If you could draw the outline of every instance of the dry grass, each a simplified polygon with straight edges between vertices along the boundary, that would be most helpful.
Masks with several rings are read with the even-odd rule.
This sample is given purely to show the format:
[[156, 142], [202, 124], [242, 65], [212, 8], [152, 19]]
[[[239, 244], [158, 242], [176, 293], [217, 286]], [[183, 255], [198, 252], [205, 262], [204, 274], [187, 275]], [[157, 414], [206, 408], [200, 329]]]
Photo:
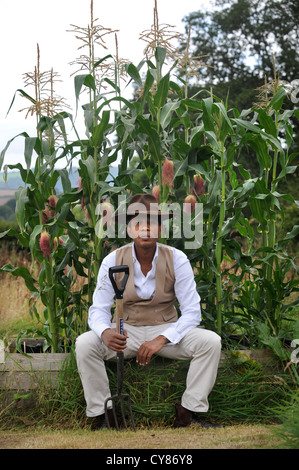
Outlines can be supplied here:
[[[19, 324], [19, 328], [32, 326], [33, 323], [28, 312], [28, 303], [31, 295], [26, 286], [22, 277], [15, 277], [8, 273], [2, 272], [4, 273], [0, 273], [1, 292], [0, 315], [0, 330], [9, 333], [9, 330], [13, 329], [15, 324]], [[2, 244], [0, 251], [0, 265], [1, 267], [7, 264], [11, 264], [14, 266], [25, 266], [35, 278], [38, 276], [38, 268], [36, 264], [32, 264], [29, 253], [22, 251], [17, 252], [15, 248], [11, 248], [6, 244]]]
[[[10, 273], [2, 272], [0, 275], [1, 291], [0, 314], [0, 334], [9, 337], [14, 337], [22, 330], [29, 328], [40, 328], [43, 326], [38, 323], [37, 319], [32, 319], [29, 313], [29, 304], [31, 293], [27, 288], [24, 279], [18, 276], [16, 277]], [[6, 264], [10, 264], [18, 267], [22, 266], [26, 267], [34, 278], [38, 279], [40, 266], [36, 261], [32, 262], [30, 253], [26, 251], [17, 251], [15, 247], [5, 243], [0, 246], [0, 268]], [[79, 275], [72, 289], [77, 290], [81, 289], [86, 280]], [[37, 310], [41, 318], [43, 318], [43, 305], [40, 299], [36, 304]]]
[[278, 447], [279, 443], [274, 431], [275, 426], [247, 425], [239, 425], [216, 429], [204, 429], [195, 424], [185, 429], [158, 428], [137, 430], [137, 434], [132, 431], [108, 431], [70, 430], [56, 431], [44, 429], [29, 430], [17, 432], [0, 432], [0, 449], [273, 449]]

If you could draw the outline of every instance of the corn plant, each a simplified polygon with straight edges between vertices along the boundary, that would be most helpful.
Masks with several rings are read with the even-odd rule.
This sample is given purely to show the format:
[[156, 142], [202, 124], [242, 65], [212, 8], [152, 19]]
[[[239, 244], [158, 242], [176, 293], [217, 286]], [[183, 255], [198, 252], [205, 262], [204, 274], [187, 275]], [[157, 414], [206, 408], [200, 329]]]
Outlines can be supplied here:
[[[121, 61], [116, 62], [110, 54], [98, 60], [95, 55], [96, 45], [104, 46], [103, 36], [111, 31], [97, 25], [93, 18], [93, 2], [91, 2], [91, 25], [86, 28], [74, 27], [74, 31], [88, 48], [88, 56], [81, 56], [77, 61], [88, 73], [76, 75], [74, 80], [75, 94], [78, 108], [79, 96], [86, 89], [88, 93], [88, 102], [83, 107], [87, 138], [81, 139], [76, 129], [73, 117], [69, 112], [63, 110], [63, 100], [54, 99], [53, 73], [41, 72], [39, 49], [37, 64], [33, 73], [26, 74], [26, 85], [32, 85], [35, 92], [34, 98], [22, 89], [16, 90], [31, 103], [26, 112], [36, 116], [37, 137], [30, 137], [25, 133], [21, 134], [25, 139], [25, 169], [21, 164], [5, 166], [5, 173], [9, 169], [19, 169], [24, 185], [16, 194], [16, 217], [21, 233], [17, 233], [11, 230], [0, 235], [15, 235], [23, 246], [30, 248], [33, 259], [41, 264], [39, 279], [33, 279], [28, 270], [7, 265], [1, 270], [23, 276], [28, 288], [33, 292], [29, 310], [41, 323], [41, 329], [34, 332], [45, 337], [44, 349], [50, 345], [53, 353], [60, 348], [61, 339], [66, 348], [68, 343], [78, 332], [79, 326], [86, 328], [86, 312], [90, 304], [99, 266], [104, 255], [101, 227], [98, 227], [99, 206], [109, 187], [106, 181], [110, 164], [117, 159], [118, 146], [111, 143], [110, 139], [115, 129], [110, 122], [110, 111], [102, 108], [110, 101], [120, 100], [118, 82], [121, 69]], [[61, 159], [66, 159], [70, 167], [76, 159], [79, 165], [78, 174], [78, 186], [72, 189], [67, 169], [57, 169], [55, 165]], [[112, 67], [114, 81], [102, 74], [97, 74], [98, 68], [102, 65], [107, 72], [106, 60], [113, 59], [107, 70]], [[68, 141], [65, 126], [66, 120], [70, 121], [77, 138], [73, 141]], [[80, 203], [84, 210], [85, 218], [81, 221], [76, 218], [73, 211]], [[86, 283], [79, 292], [74, 291], [77, 275], [86, 279]], [[36, 303], [40, 298], [45, 307], [42, 320], [36, 308]], [[114, 94], [113, 98], [107, 100], [104, 84], [109, 85]], [[1, 153], [0, 168], [2, 167], [6, 152], [14, 137], [8, 143]], [[63, 190], [62, 194], [56, 194], [56, 184], [60, 178]], [[32, 170], [34, 151], [36, 156], [36, 162]], [[57, 140], [57, 130], [62, 138], [62, 142]], [[33, 333], [32, 330], [21, 334]]]
[[[34, 72], [25, 74], [25, 85], [33, 87], [35, 92], [34, 98], [22, 89], [17, 91], [31, 103], [26, 112], [37, 116], [36, 137], [31, 137], [26, 133], [21, 134], [25, 141], [25, 168], [19, 163], [15, 165], [5, 165], [5, 172], [9, 169], [18, 169], [25, 185], [16, 192], [16, 217], [21, 233], [9, 230], [8, 234], [16, 236], [21, 245], [30, 249], [32, 256], [40, 265], [39, 279], [33, 279], [27, 269], [5, 265], [1, 270], [10, 272], [14, 275], [21, 275], [32, 294], [30, 301], [30, 313], [36, 317], [41, 322], [41, 330], [36, 332], [45, 337], [44, 348], [51, 346], [52, 351], [56, 352], [60, 346], [59, 333], [61, 329], [66, 331], [70, 322], [68, 308], [73, 301], [71, 289], [75, 281], [72, 262], [65, 263], [64, 258], [77, 251], [73, 259], [77, 272], [84, 276], [82, 265], [75, 262], [79, 257], [79, 242], [74, 245], [71, 240], [78, 237], [78, 233], [71, 225], [74, 217], [70, 209], [70, 204], [61, 205], [56, 194], [56, 185], [60, 178], [65, 191], [70, 185], [67, 170], [56, 169], [55, 165], [61, 157], [60, 145], [67, 143], [67, 138], [63, 118], [69, 115], [61, 110], [60, 106], [65, 107], [65, 103], [54, 94], [54, 71], [42, 72], [40, 66], [40, 55], [38, 47], [37, 62]], [[36, 308], [36, 302], [41, 299], [44, 309], [42, 319]], [[11, 139], [1, 154], [1, 167]], [[33, 155], [37, 158], [34, 164]], [[47, 93], [50, 86], [50, 95]]]
[[[234, 121], [243, 128], [242, 142], [251, 147], [257, 156], [261, 174], [253, 180], [254, 184], [248, 202], [254, 218], [258, 224], [257, 230], [261, 235], [262, 241], [261, 245], [251, 252], [251, 279], [252, 283], [260, 294], [255, 295], [256, 301], [252, 303], [252, 308], [259, 306], [258, 309], [270, 327], [275, 336], [281, 328], [282, 320], [287, 309], [285, 301], [291, 293], [298, 291], [298, 268], [295, 261], [286, 251], [287, 243], [295, 237], [299, 230], [299, 226], [294, 226], [293, 230], [285, 236], [281, 237], [276, 228], [278, 212], [283, 219], [284, 214], [281, 200], [290, 201], [298, 206], [298, 202], [289, 194], [280, 194], [279, 189], [279, 182], [288, 175], [296, 171], [297, 165], [292, 164], [295, 155], [289, 153], [293, 137], [290, 119], [294, 113], [282, 106], [286, 98], [286, 89], [280, 84], [277, 78], [263, 86], [263, 93], [267, 95], [266, 101], [253, 111], [251, 122], [238, 118]], [[289, 310], [295, 306], [296, 300]], [[250, 181], [249, 174], [246, 181]]]

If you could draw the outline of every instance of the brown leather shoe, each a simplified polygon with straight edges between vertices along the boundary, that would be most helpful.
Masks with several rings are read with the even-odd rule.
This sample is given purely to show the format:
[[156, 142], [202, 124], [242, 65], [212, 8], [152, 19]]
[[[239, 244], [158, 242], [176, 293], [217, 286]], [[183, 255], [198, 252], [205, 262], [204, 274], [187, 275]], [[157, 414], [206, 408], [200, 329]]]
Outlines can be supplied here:
[[188, 410], [178, 403], [175, 404], [176, 417], [174, 423], [174, 427], [185, 427], [190, 425], [192, 420], [192, 411]]
[[[95, 430], [106, 429], [108, 428], [106, 421], [106, 419], [105, 414], [103, 414], [92, 418], [90, 418], [91, 424], [91, 430]], [[112, 409], [108, 409], [108, 413], [109, 423], [111, 428], [115, 427], [115, 422], [113, 413]]]
[[193, 412], [185, 408], [181, 405], [178, 403], [175, 404], [176, 412], [176, 417], [173, 425], [175, 428], [180, 427], [186, 427], [194, 423], [200, 424], [202, 427], [207, 429], [212, 428], [222, 428], [223, 426], [224, 425], [211, 423], [195, 416]]

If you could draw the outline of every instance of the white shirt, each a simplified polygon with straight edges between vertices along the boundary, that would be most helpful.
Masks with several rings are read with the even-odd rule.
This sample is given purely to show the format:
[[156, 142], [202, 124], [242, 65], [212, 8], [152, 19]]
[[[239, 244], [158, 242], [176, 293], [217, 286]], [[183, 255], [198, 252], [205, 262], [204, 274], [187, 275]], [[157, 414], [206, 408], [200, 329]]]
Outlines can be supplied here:
[[[188, 259], [184, 252], [172, 247], [173, 253], [175, 278], [174, 291], [179, 304], [181, 315], [177, 321], [173, 323], [165, 323], [165, 330], [162, 334], [172, 343], [176, 344], [181, 340], [188, 331], [200, 324], [201, 318], [200, 297], [196, 289], [196, 285], [192, 268]], [[106, 329], [111, 327], [111, 308], [113, 304], [115, 295], [113, 288], [108, 275], [109, 268], [115, 266], [116, 261], [116, 251], [113, 251], [104, 258], [99, 271], [96, 288], [93, 295], [93, 303], [89, 309], [88, 325], [101, 338], [102, 332]], [[155, 292], [155, 277], [158, 254], [158, 244], [153, 260], [151, 269], [146, 276], [142, 273], [140, 264], [135, 254], [134, 243], [131, 243], [134, 269], [134, 282], [137, 295], [143, 299], [148, 299], [152, 298]]]

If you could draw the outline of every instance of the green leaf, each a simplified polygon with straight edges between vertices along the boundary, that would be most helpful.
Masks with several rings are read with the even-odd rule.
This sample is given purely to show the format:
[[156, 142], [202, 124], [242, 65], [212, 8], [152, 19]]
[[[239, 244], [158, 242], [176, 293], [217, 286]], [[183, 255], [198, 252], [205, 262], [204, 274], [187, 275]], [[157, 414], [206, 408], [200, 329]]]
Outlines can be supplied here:
[[249, 172], [245, 169], [243, 167], [241, 164], [237, 164], [236, 162], [233, 162], [233, 166], [234, 166], [239, 169], [238, 170], [244, 179], [247, 180], [251, 178], [251, 176]]
[[233, 127], [230, 119], [227, 114], [225, 107], [222, 102], [216, 103], [218, 102], [214, 103], [213, 102], [213, 106], [219, 109], [224, 118], [224, 119], [228, 126], [231, 130], [232, 131], [233, 131]]
[[137, 116], [137, 120], [140, 126], [140, 129], [141, 133], [145, 134], [148, 136], [149, 144], [149, 148], [152, 155], [156, 163], [160, 161], [161, 157], [161, 144], [159, 136], [156, 131], [156, 130], [152, 128], [148, 119], [146, 119], [142, 116]]
[[252, 122], [247, 121], [237, 118], [231, 120], [234, 121], [234, 122], [245, 129], [258, 134], [261, 133], [261, 129], [256, 125], [251, 123]]
[[161, 75], [162, 67], [164, 63], [166, 56], [167, 52], [166, 48], [160, 47], [158, 46], [155, 51], [155, 57], [157, 65], [157, 67], [159, 70], [160, 75]]
[[190, 147], [183, 139], [179, 138], [177, 138], [173, 143], [172, 147], [177, 153], [180, 158], [181, 159], [183, 159], [185, 157], [187, 157], [190, 151]]
[[105, 195], [110, 194], [115, 194], [123, 192], [126, 188], [126, 186], [114, 186], [116, 187], [111, 186], [105, 182], [100, 182], [97, 184], [101, 187], [100, 188], [98, 196], [100, 198]]
[[178, 161], [179, 160], [174, 160], [174, 179], [179, 176], [181, 176], [185, 174], [187, 170], [188, 166], [188, 158], [186, 158], [186, 159]]
[[286, 234], [285, 239], [286, 240], [290, 240], [297, 236], [299, 233], [299, 225], [295, 225], [291, 231]]
[[287, 360], [288, 356], [287, 351], [283, 348], [281, 340], [276, 336], [271, 335], [270, 329], [267, 324], [259, 322], [257, 322], [257, 327], [260, 339], [261, 339], [262, 343], [268, 345], [281, 360]]
[[248, 236], [248, 225], [243, 225], [239, 222], [241, 221], [237, 221], [236, 225], [236, 229], [237, 229], [241, 236], [246, 237]]
[[100, 59], [94, 63], [93, 70], [104, 61], [109, 58], [113, 58], [111, 54], [109, 54], [107, 55], [101, 59]]
[[204, 145], [201, 146], [197, 148], [194, 148], [190, 151], [195, 153], [194, 154], [196, 157], [196, 162], [199, 163], [205, 160], [208, 160], [214, 153], [213, 149], [210, 146]]
[[173, 112], [180, 106], [180, 102], [178, 101], [170, 101], [164, 105], [161, 111], [160, 122], [162, 128], [165, 129], [169, 124], [171, 120]]
[[202, 117], [204, 125], [205, 130], [208, 131], [214, 132], [215, 128], [215, 123], [213, 117], [212, 118], [211, 99], [209, 98], [202, 100], [203, 115]]
[[7, 231], [0, 233], [0, 239], [6, 236], [7, 234], [8, 238], [10, 236], [18, 239], [18, 240], [22, 246], [27, 247], [29, 246], [29, 236], [26, 232], [20, 233], [12, 229], [7, 230]]
[[297, 168], [297, 166], [288, 166], [284, 168], [283, 169], [278, 176], [275, 181], [277, 182], [278, 181], [285, 177], [288, 174], [292, 174], [296, 172]]
[[104, 134], [107, 129], [109, 125], [110, 111], [103, 111], [101, 121], [95, 128], [95, 129], [91, 138], [91, 143], [93, 147], [95, 147], [100, 148], [103, 142], [104, 136]]
[[147, 72], [147, 73], [145, 82], [143, 88], [143, 92], [141, 101], [142, 105], [143, 107], [146, 99], [147, 99], [149, 91], [151, 90], [154, 80], [154, 78], [149, 69]]
[[248, 142], [257, 155], [257, 157], [261, 170], [268, 170], [271, 168], [272, 164], [272, 159], [270, 154], [269, 153], [267, 145], [265, 141], [261, 135], [257, 134], [247, 134], [243, 139], [244, 142]]
[[75, 93], [76, 100], [78, 101], [81, 90], [82, 87], [85, 79], [87, 75], [88, 74], [83, 74], [85, 75], [77, 75], [74, 77]]
[[186, 130], [191, 128], [192, 124], [190, 116], [190, 114], [187, 110], [180, 118], [179, 123], [183, 124], [183, 125]]
[[[267, 226], [267, 221], [266, 217], [269, 210], [269, 205], [266, 200], [266, 198], [270, 193], [265, 184], [264, 180], [260, 178], [256, 180], [254, 189], [251, 193], [249, 199], [249, 203], [252, 210], [252, 214], [254, 218], [258, 220], [263, 226]], [[265, 195], [264, 199], [261, 195]]]
[[117, 96], [118, 97], [114, 97], [109, 100], [105, 101], [96, 109], [96, 113], [94, 113], [98, 116], [100, 112], [104, 107], [109, 105], [111, 102], [115, 101], [123, 103], [130, 109], [133, 109], [134, 107], [137, 103], [131, 103], [127, 100], [124, 98]]
[[65, 168], [63, 169], [59, 169], [58, 172], [60, 176], [63, 190], [64, 193], [67, 193], [71, 191], [71, 182], [69, 178], [69, 173], [67, 169]]
[[25, 204], [27, 192], [27, 188], [25, 186], [24, 188], [20, 187], [16, 192], [15, 194], [16, 200], [16, 210], [15, 208], [16, 218], [18, 223], [21, 230], [22, 231], [26, 230], [25, 229]]
[[178, 94], [179, 98], [181, 98], [182, 100], [183, 95], [181, 87], [175, 82], [174, 82], [170, 80], [170, 89], [174, 91]]
[[88, 173], [89, 180], [92, 184], [94, 182], [95, 176], [95, 163], [93, 157], [90, 155], [87, 159], [82, 161], [82, 166], [83, 164], [86, 168]]
[[37, 282], [32, 277], [30, 273], [27, 268], [23, 267], [15, 267], [10, 264], [7, 264], [0, 268], [0, 272], [8, 272], [12, 274], [14, 276], [21, 276], [25, 281], [27, 288], [31, 291], [36, 293], [37, 289], [34, 284]]
[[25, 132], [24, 132], [15, 136], [7, 142], [6, 146], [5, 147], [1, 152], [0, 157], [0, 170], [1, 170], [3, 163], [5, 155], [6, 152], [10, 145], [14, 140], [15, 139], [20, 136], [24, 136], [26, 138], [30, 136]]
[[24, 97], [28, 99], [30, 101], [35, 104], [36, 102], [36, 100], [29, 95], [23, 90], [21, 89], [17, 89], [14, 95], [11, 103], [7, 112], [6, 116], [8, 115], [13, 104], [17, 93], [18, 92]]
[[120, 88], [111, 80], [107, 78], [104, 78], [103, 81], [104, 81], [110, 85], [117, 93], [120, 93]]
[[214, 151], [217, 152], [219, 151], [220, 147], [220, 145], [217, 139], [216, 135], [214, 131], [205, 131], [205, 135], [207, 139], [211, 145]]
[[92, 75], [88, 74], [84, 74], [82, 75], [76, 75], [74, 79], [75, 92], [76, 102], [76, 109], [77, 111], [79, 96], [83, 85], [84, 85], [94, 90], [96, 89], [94, 79]]
[[127, 72], [134, 81], [141, 87], [143, 86], [143, 83], [138, 70], [136, 66], [132, 64], [131, 62], [127, 68]]
[[43, 226], [41, 225], [36, 225], [33, 230], [30, 236], [30, 240], [29, 245], [31, 252], [33, 255], [34, 256], [36, 252], [36, 238], [39, 236], [43, 229]]
[[32, 155], [36, 142], [36, 138], [28, 137], [26, 137], [25, 140], [25, 146], [24, 155], [26, 163], [27, 169], [28, 171], [31, 167], [31, 163]]
[[281, 87], [276, 94], [272, 99], [270, 103], [266, 109], [273, 108], [277, 111], [279, 111], [280, 110], [283, 103], [283, 100], [286, 94], [286, 91], [284, 87]]
[[85, 86], [93, 90], [94, 91], [96, 91], [96, 86], [94, 77], [90, 74], [88, 74], [85, 78], [85, 79], [83, 83]]
[[154, 105], [158, 108], [162, 108], [164, 105], [166, 101], [168, 95], [169, 89], [169, 82], [170, 78], [169, 73], [162, 77], [158, 85], [157, 91], [154, 97]]
[[202, 110], [203, 108], [203, 106], [202, 101], [200, 101], [193, 99], [184, 99], [183, 101], [182, 99], [182, 104], [186, 105], [187, 106], [191, 109]]
[[221, 171], [217, 170], [216, 170], [215, 174], [210, 183], [208, 187], [209, 203], [212, 205], [218, 204], [217, 198], [220, 196], [221, 190], [221, 182], [222, 184], [221, 177], [222, 179]]
[[265, 129], [265, 132], [273, 136], [273, 137], [277, 137], [277, 130], [275, 124], [275, 123], [271, 117], [266, 113], [264, 109], [259, 109], [258, 111], [258, 115], [261, 126]]

